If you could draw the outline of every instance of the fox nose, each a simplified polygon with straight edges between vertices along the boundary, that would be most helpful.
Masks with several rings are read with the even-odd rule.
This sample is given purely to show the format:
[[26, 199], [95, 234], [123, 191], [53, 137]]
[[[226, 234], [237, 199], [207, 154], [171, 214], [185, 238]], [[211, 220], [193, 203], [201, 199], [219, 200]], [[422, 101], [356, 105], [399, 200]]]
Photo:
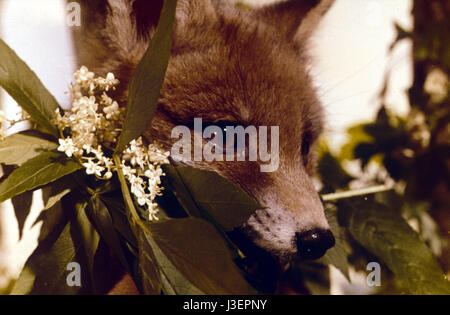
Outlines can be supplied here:
[[314, 229], [301, 233], [296, 233], [296, 239], [298, 251], [299, 255], [302, 260], [313, 260], [317, 259], [321, 257], [325, 254], [328, 249], [332, 248], [335, 244], [335, 238], [330, 230]]

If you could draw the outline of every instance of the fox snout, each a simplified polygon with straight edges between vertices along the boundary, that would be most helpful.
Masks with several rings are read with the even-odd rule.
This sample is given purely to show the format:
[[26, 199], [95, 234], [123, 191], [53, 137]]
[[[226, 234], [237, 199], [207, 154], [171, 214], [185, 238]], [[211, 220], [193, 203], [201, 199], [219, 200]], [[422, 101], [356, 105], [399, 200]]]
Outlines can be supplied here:
[[270, 210], [258, 211], [243, 225], [243, 231], [250, 241], [269, 253], [281, 264], [286, 264], [293, 260], [315, 260], [321, 258], [331, 248], [335, 246], [335, 239], [333, 234], [329, 228], [319, 227], [304, 228], [301, 224], [295, 224], [297, 220], [289, 215], [282, 217], [278, 216], [274, 218], [269, 214]]
[[[252, 177], [243, 171], [240, 175], [235, 167], [231, 172], [226, 172], [231, 169], [222, 168], [222, 173], [233, 181], [238, 183], [265, 208], [256, 211], [241, 228], [242, 234], [259, 248], [268, 253], [282, 264], [286, 264], [293, 260], [313, 260], [322, 257], [327, 251], [335, 245], [335, 239], [330, 229], [321, 200], [312, 182], [311, 176], [301, 164], [295, 161], [291, 162], [282, 156], [284, 151], [281, 151], [282, 155], [280, 163], [280, 169], [272, 173], [254, 173]], [[243, 170], [249, 170], [248, 166]]]
[[330, 230], [314, 229], [306, 232], [296, 233], [296, 242], [298, 251], [298, 255], [300, 259], [305, 260], [312, 260], [317, 259], [321, 257], [325, 254], [328, 249], [332, 248], [335, 244], [335, 238]]
[[[293, 230], [292, 229], [283, 227], [277, 228], [273, 220], [270, 226], [264, 224], [268, 224], [268, 220], [264, 221], [261, 217], [260, 212], [251, 217], [248, 222], [244, 225], [243, 231], [251, 241], [267, 251], [282, 264], [286, 264], [293, 260], [315, 260], [321, 258], [331, 248], [335, 246], [335, 239], [333, 234], [329, 228], [321, 228], [301, 229], [297, 232], [288, 232]], [[278, 236], [284, 236], [288, 239], [284, 241], [272, 234], [271, 230], [279, 230]], [[271, 217], [267, 214], [264, 214], [263, 217]]]

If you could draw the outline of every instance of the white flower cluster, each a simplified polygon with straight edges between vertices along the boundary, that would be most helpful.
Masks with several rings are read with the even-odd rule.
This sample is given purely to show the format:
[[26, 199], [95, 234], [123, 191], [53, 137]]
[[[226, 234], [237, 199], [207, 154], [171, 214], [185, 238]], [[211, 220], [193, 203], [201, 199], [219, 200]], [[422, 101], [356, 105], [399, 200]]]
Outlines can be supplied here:
[[61, 139], [60, 143], [69, 157], [73, 155], [78, 156], [82, 156], [85, 150], [89, 154], [97, 155], [94, 148], [101, 154], [101, 146], [108, 148], [112, 148], [120, 134], [122, 123], [123, 109], [119, 107], [118, 103], [108, 96], [106, 92], [115, 88], [119, 81], [115, 79], [113, 74], [109, 73], [107, 78], [95, 78], [93, 73], [88, 71], [87, 67], [83, 67], [74, 74], [75, 84], [70, 85], [72, 100], [72, 108], [62, 116], [59, 109], [56, 112], [56, 123], [63, 134], [67, 130], [71, 138]]
[[[71, 110], [61, 115], [60, 111], [56, 110], [56, 117], [55, 121], [61, 133], [58, 150], [64, 152], [69, 157], [76, 157], [86, 169], [87, 175], [94, 175], [98, 178], [106, 180], [112, 178], [115, 167], [114, 162], [110, 156], [114, 148], [121, 131], [124, 114], [124, 109], [119, 107], [118, 103], [108, 96], [107, 92], [114, 89], [119, 82], [111, 72], [104, 78], [96, 78], [94, 73], [88, 71], [87, 67], [83, 67], [74, 74], [75, 83], [70, 86], [73, 104]], [[124, 150], [121, 165], [124, 175], [131, 187], [131, 191], [140, 205], [148, 209], [150, 221], [156, 219], [157, 206], [154, 202], [155, 197], [160, 194], [162, 189], [160, 178], [163, 174], [160, 164], [168, 163], [169, 152], [162, 152], [155, 143], [145, 147], [141, 138], [131, 142]]]
[[162, 187], [160, 186], [161, 182], [160, 177], [164, 175], [160, 165], [169, 163], [168, 158], [170, 152], [164, 152], [159, 149], [156, 144], [151, 144], [147, 147], [143, 146], [142, 138], [138, 138], [137, 140], [133, 140], [124, 151], [121, 167], [125, 177], [131, 186], [130, 191], [136, 198], [139, 205], [148, 208], [149, 220], [157, 220], [157, 206], [153, 201], [156, 197], [161, 194]]

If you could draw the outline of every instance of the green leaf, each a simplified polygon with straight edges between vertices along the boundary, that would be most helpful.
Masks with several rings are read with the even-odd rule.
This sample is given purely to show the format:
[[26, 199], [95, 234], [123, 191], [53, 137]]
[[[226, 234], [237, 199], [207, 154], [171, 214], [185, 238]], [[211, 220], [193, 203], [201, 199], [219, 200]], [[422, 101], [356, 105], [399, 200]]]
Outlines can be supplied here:
[[84, 271], [88, 270], [89, 272], [91, 284], [95, 293], [100, 293], [102, 284], [96, 283], [96, 279], [94, 271], [94, 265], [95, 257], [100, 241], [100, 237], [86, 214], [87, 202], [79, 202], [75, 204], [76, 212], [71, 224], [71, 233], [74, 244], [81, 245], [83, 252], [82, 256], [84, 257], [87, 267]]
[[7, 293], [10, 295], [26, 295], [30, 293], [32, 291], [36, 277], [36, 276], [30, 268], [26, 266], [22, 271], [19, 277], [14, 283], [14, 284], [10, 292]]
[[320, 193], [330, 193], [340, 189], [346, 188], [348, 185], [354, 178], [347, 173], [342, 167], [337, 159], [329, 152], [325, 152], [322, 156], [319, 162], [318, 167], [318, 171], [320, 174], [324, 187]]
[[412, 203], [405, 203], [403, 209], [403, 216], [407, 221], [412, 220], [417, 222], [419, 226], [419, 233], [421, 237], [428, 245], [433, 253], [437, 256], [442, 255], [443, 248], [445, 248], [445, 241], [441, 235], [439, 226], [435, 220], [430, 214], [432, 207], [429, 203], [425, 202], [416, 202]]
[[356, 241], [387, 265], [394, 274], [401, 287], [413, 294], [450, 294], [450, 285], [437, 261], [427, 246], [402, 218], [398, 212], [383, 205], [354, 198], [354, 200], [341, 202], [339, 209], [339, 220], [348, 230]]
[[[246, 222], [256, 209], [262, 209], [263, 207], [246, 193], [238, 186], [222, 177], [216, 172], [205, 171], [189, 167], [177, 167], [165, 166], [164, 170], [172, 185], [182, 186], [176, 183], [181, 180], [195, 206], [208, 214], [226, 231], [230, 231]], [[180, 189], [176, 189], [176, 194], [179, 199], [188, 200], [189, 197], [179, 195], [184, 193]], [[184, 202], [183, 206], [190, 206], [190, 202]]]
[[[68, 208], [70, 210], [77, 201], [77, 199], [74, 193], [70, 193], [57, 202], [50, 208], [46, 211], [41, 211], [39, 216], [34, 223], [35, 226], [38, 223], [42, 222], [38, 242], [42, 242], [49, 238], [56, 239], [55, 235], [59, 235], [67, 223], [69, 219], [66, 214]], [[54, 189], [54, 185], [48, 189], [43, 189], [42, 191], [44, 201], [47, 197], [47, 194], [51, 193], [51, 190]]]
[[44, 211], [54, 208], [53, 207], [57, 204], [74, 189], [77, 185], [77, 183], [73, 176], [68, 175], [63, 177], [56, 181], [53, 181], [52, 184], [42, 190], [43, 196], [44, 208], [41, 210]]
[[[27, 192], [17, 195], [11, 199], [12, 206], [13, 206], [16, 219], [17, 219], [19, 231], [19, 239], [22, 239], [23, 230], [26, 220], [30, 213], [32, 204], [33, 194], [32, 192]], [[2, 165], [3, 173], [2, 180], [7, 178], [17, 167], [10, 165]]]
[[17, 55], [4, 41], [0, 39], [0, 84], [8, 93], [32, 118], [36, 122], [52, 134], [56, 136], [59, 134], [57, 128], [51, 121], [55, 116], [55, 112], [59, 105], [54, 97], [43, 85], [36, 75]]
[[180, 272], [170, 261], [167, 257], [161, 250], [154, 240], [147, 234], [145, 234], [146, 239], [152, 248], [161, 272], [161, 279], [162, 289], [165, 295], [200, 295], [204, 293], [197, 288], [183, 276]]
[[122, 195], [120, 192], [113, 195], [115, 196], [107, 195], [103, 195], [99, 197], [109, 211], [114, 227], [125, 240], [129, 243], [135, 248], [138, 248], [138, 243], [129, 223], [125, 208], [126, 208]]
[[346, 246], [344, 230], [339, 226], [337, 218], [337, 211], [334, 207], [328, 206], [325, 209], [325, 213], [331, 229], [335, 238], [336, 242], [334, 247], [328, 250], [324, 257], [322, 258], [325, 263], [333, 265], [335, 267], [350, 281], [348, 255], [346, 248]]
[[89, 202], [87, 210], [89, 215], [93, 220], [97, 230], [108, 246], [112, 250], [123, 266], [129, 269], [128, 263], [124, 252], [121, 243], [118, 233], [114, 227], [114, 223], [112, 218], [105, 204], [98, 198], [92, 198]]
[[[12, 294], [65, 295], [71, 295], [81, 293], [87, 293], [91, 292], [91, 288], [89, 278], [88, 268], [83, 257], [84, 252], [81, 244], [74, 241], [71, 234], [71, 222], [68, 222], [56, 240], [48, 239], [40, 243], [38, 247], [28, 260], [24, 269], [21, 274], [12, 291]], [[80, 264], [81, 268], [81, 287], [67, 285], [67, 278], [70, 272], [66, 268], [70, 262], [76, 262]]]
[[141, 220], [135, 208], [122, 170], [120, 167], [120, 159], [117, 155], [113, 155], [114, 161], [118, 169], [117, 171], [119, 180], [121, 185], [122, 195], [129, 215], [128, 218], [129, 224], [138, 242], [138, 256], [140, 267], [139, 272], [141, 276], [138, 283], [137, 283], [141, 290], [148, 294], [158, 294], [161, 290], [161, 286], [160, 271], [151, 247], [146, 240], [143, 234], [146, 230], [145, 224]]
[[0, 184], [0, 201], [4, 201], [24, 192], [38, 188], [76, 171], [82, 167], [81, 165], [68, 158], [63, 154], [58, 152], [45, 152], [40, 155], [26, 162], [20, 167], [13, 171], [7, 179]]
[[14, 197], [11, 200], [14, 210], [16, 218], [18, 222], [19, 232], [19, 239], [21, 239], [23, 234], [23, 229], [25, 225], [26, 220], [31, 211], [31, 209], [33, 198], [33, 193], [28, 191]]
[[139, 257], [139, 266], [141, 275], [142, 287], [144, 293], [147, 294], [157, 295], [161, 293], [162, 286], [160, 269], [155, 255], [153, 249], [149, 243], [143, 230], [139, 229], [138, 233]]
[[314, 295], [330, 295], [330, 273], [328, 267], [316, 261], [305, 261], [301, 262], [295, 261], [291, 266], [284, 277], [289, 279], [289, 284], [295, 287], [298, 286], [298, 291], [282, 293], [287, 294], [298, 294], [298, 292], [307, 293]]
[[160, 90], [163, 84], [166, 70], [168, 65], [171, 50], [172, 36], [177, 0], [165, 0], [158, 25], [155, 33], [148, 49], [135, 71], [131, 80], [128, 99], [127, 109], [127, 113], [122, 132], [116, 148], [116, 153], [121, 153], [127, 144], [134, 139], [140, 136], [149, 126], [155, 112], [160, 94]]
[[370, 143], [374, 141], [373, 137], [367, 134], [364, 129], [367, 124], [360, 124], [352, 127], [347, 130], [347, 134], [349, 139], [347, 143], [342, 146], [341, 151], [339, 155], [342, 159], [347, 160], [351, 160], [355, 159], [354, 152], [356, 146], [360, 143]]
[[62, 190], [59, 190], [49, 197], [49, 198], [43, 210], [41, 211], [45, 211], [50, 209], [56, 205], [62, 198], [71, 192], [71, 190], [70, 188], [66, 188]]
[[255, 293], [254, 289], [247, 283], [232, 259], [229, 248], [218, 231], [214, 227], [214, 226], [203, 220], [194, 218], [188, 218], [184, 219], [175, 219], [160, 223], [155, 223], [146, 225], [151, 232], [153, 238], [162, 251], [176, 268], [194, 285], [206, 294], [248, 294]]
[[36, 132], [30, 132], [25, 132], [14, 134], [8, 137], [0, 143], [0, 163], [8, 165], [21, 165], [30, 159], [35, 157], [45, 151], [55, 150], [58, 146], [57, 144], [43, 138], [43, 136]]
[[374, 143], [359, 143], [354, 149], [354, 155], [355, 159], [360, 159], [361, 161], [361, 167], [364, 168], [368, 165], [371, 159], [375, 156], [380, 153], [380, 148]]
[[[165, 175], [162, 179], [162, 184], [166, 189], [170, 191], [181, 206], [183, 208], [187, 215], [201, 218], [202, 216], [201, 210], [198, 207], [186, 186], [179, 173], [176, 167], [169, 165], [163, 165], [163, 170]], [[165, 193], [164, 192], [159, 204], [165, 205], [172, 202], [176, 207], [176, 202], [173, 200], [167, 201], [169, 194]]]
[[[13, 290], [12, 294], [70, 294], [88, 294], [101, 292], [102, 283], [95, 283], [98, 277], [93, 272], [94, 261], [96, 256], [100, 238], [88, 219], [85, 210], [87, 204], [79, 194], [71, 194], [62, 199], [62, 206], [55, 207], [48, 211], [42, 213], [40, 218], [43, 222], [44, 235], [40, 235], [38, 247], [28, 260]], [[77, 262], [81, 268], [81, 287], [70, 287], [67, 283], [67, 278], [71, 271], [67, 269], [68, 263]]]

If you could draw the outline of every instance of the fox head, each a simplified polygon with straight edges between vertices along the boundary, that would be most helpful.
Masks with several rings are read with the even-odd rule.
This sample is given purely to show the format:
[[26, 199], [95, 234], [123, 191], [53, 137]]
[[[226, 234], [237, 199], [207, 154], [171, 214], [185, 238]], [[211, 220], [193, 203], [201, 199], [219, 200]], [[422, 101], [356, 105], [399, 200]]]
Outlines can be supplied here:
[[[238, 185], [267, 208], [256, 211], [239, 230], [246, 240], [285, 263], [295, 257], [314, 259], [322, 256], [334, 243], [319, 196], [315, 190], [311, 179], [315, 166], [314, 147], [322, 130], [323, 120], [322, 106], [317, 96], [307, 69], [309, 65], [308, 40], [324, 15], [332, 4], [332, 0], [307, 0], [289, 1], [251, 10], [219, 0], [178, 0], [171, 56], [155, 116], [145, 135], [157, 141], [169, 151], [176, 139], [171, 138], [172, 129], [178, 125], [190, 126], [195, 118], [202, 118], [204, 123], [249, 126], [279, 126], [279, 168], [273, 172], [260, 172], [260, 161], [226, 162], [183, 162], [195, 167], [216, 171]], [[83, 27], [76, 32], [75, 39], [80, 64], [99, 74], [114, 73], [122, 83], [114, 96], [125, 105], [127, 97], [127, 88], [134, 70], [147, 48], [155, 31], [163, 1], [130, 0], [84, 1]]]

